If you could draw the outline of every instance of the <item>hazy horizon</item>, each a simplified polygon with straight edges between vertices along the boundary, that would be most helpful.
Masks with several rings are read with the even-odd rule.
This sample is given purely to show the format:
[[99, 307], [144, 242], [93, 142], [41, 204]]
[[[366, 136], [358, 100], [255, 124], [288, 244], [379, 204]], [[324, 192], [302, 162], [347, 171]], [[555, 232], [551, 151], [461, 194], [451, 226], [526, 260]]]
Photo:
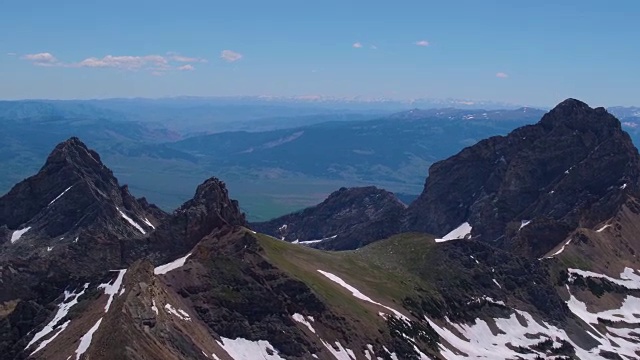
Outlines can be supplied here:
[[273, 3], [250, 2], [215, 4], [200, 0], [178, 8], [167, 1], [152, 4], [123, 2], [93, 3], [72, 0], [64, 3], [44, 2], [36, 6], [22, 2], [6, 3], [0, 19], [0, 98], [9, 100], [26, 99], [162, 98], [180, 96], [316, 96], [342, 98], [445, 99], [449, 98], [479, 100], [549, 107], [567, 98], [577, 98], [595, 106], [638, 106], [636, 94], [640, 91], [640, 75], [635, 61], [640, 53], [628, 40], [640, 37], [634, 16], [640, 9], [638, 2], [622, 1], [614, 5], [591, 0], [570, 5], [547, 1], [517, 5], [507, 2], [491, 6], [472, 1], [459, 1], [436, 4], [412, 1], [401, 4], [374, 4], [358, 1], [346, 4], [334, 0], [316, 4], [303, 4], [292, 1]]

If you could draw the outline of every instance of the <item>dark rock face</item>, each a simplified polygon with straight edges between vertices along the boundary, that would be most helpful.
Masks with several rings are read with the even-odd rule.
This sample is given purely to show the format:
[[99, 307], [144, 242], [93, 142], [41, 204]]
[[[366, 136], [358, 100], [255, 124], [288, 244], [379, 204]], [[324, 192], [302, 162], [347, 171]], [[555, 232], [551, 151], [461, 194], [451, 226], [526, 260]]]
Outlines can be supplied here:
[[121, 215], [118, 210], [137, 220], [145, 231], [152, 230], [151, 226], [142, 221], [145, 217], [150, 222], [158, 224], [166, 215], [157, 208], [153, 209], [145, 202], [141, 204], [130, 194], [126, 186], [120, 187], [112, 172], [102, 163], [98, 154], [94, 151], [89, 149], [78, 138], [71, 138], [55, 148], [38, 174], [19, 183], [7, 194], [0, 198], [0, 224], [14, 230], [28, 226], [32, 227], [30, 232], [49, 237], [57, 237], [78, 229], [85, 229], [95, 226], [104, 226], [123, 236], [141, 235], [141, 231], [120, 221]]
[[146, 257], [155, 263], [164, 263], [182, 255], [190, 250], [204, 237], [217, 230], [227, 227], [247, 226], [245, 214], [241, 212], [237, 201], [230, 199], [224, 182], [214, 177], [207, 180], [197, 187], [194, 197], [172, 213], [149, 237], [144, 243], [135, 243], [129, 242], [123, 244], [123, 260], [124, 264], [130, 264], [138, 259]]
[[[225, 227], [247, 225], [236, 201], [229, 199], [224, 183], [213, 177], [198, 187], [195, 196], [172, 214], [167, 214], [143, 198], [137, 199], [130, 194], [127, 185], [120, 186], [110, 170], [100, 161], [100, 157], [75, 137], [56, 146], [39, 173], [15, 186], [8, 194], [0, 198], [0, 305], [17, 303], [10, 316], [0, 320], [0, 330], [18, 326], [29, 330], [49, 316], [52, 308], [46, 305], [56, 300], [65, 289], [72, 285], [98, 281], [108, 270], [125, 268], [140, 259], [146, 258], [158, 264], [165, 263], [183, 255], [204, 237], [213, 231]], [[24, 336], [23, 332], [3, 332], [0, 341], [0, 353], [10, 349], [21, 351], [16, 341]], [[29, 228], [15, 243], [10, 240], [15, 230]]]
[[[127, 186], [120, 186], [110, 170], [102, 163], [98, 154], [87, 148], [78, 138], [72, 138], [56, 146], [39, 173], [16, 185], [9, 193], [0, 198], [0, 225], [2, 236], [0, 246], [0, 301], [16, 299], [49, 299], [74, 280], [85, 279], [122, 265], [121, 256], [123, 242], [135, 242], [151, 233], [169, 215], [144, 200], [139, 201], [129, 193]], [[30, 229], [17, 238], [15, 230]], [[43, 283], [40, 277], [46, 274], [48, 281]]]
[[309, 241], [326, 239], [312, 245], [323, 249], [342, 250], [354, 249], [365, 245], [373, 241], [387, 237], [400, 231], [400, 222], [406, 207], [392, 193], [373, 187], [363, 187], [361, 188], [343, 188], [333, 193], [324, 201], [316, 206], [308, 208], [300, 212], [284, 216], [267, 222], [250, 224], [253, 229], [287, 241]]
[[[521, 255], [539, 256], [550, 250], [572, 230], [579, 226], [592, 226], [610, 216], [624, 201], [627, 193], [636, 194], [640, 191], [640, 158], [627, 133], [622, 131], [620, 122], [602, 108], [593, 109], [578, 100], [570, 99], [563, 102], [544, 116], [538, 124], [522, 127], [505, 136], [492, 137], [463, 150], [459, 154], [431, 166], [423, 194], [408, 208], [402, 229], [444, 235], [467, 220], [473, 227], [472, 235], [474, 239], [491, 242], [508, 249], [517, 249]], [[550, 232], [543, 239], [538, 232], [518, 231], [523, 220], [532, 220], [530, 227], [539, 222]]]

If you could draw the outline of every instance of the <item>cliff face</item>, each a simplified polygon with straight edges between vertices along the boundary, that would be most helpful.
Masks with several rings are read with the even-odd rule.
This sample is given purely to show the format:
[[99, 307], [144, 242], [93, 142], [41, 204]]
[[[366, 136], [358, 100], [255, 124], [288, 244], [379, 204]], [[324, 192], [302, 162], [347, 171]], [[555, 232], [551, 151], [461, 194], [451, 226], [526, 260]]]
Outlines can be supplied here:
[[[520, 128], [503, 137], [495, 137], [484, 140], [452, 157], [434, 164], [430, 169], [423, 193], [409, 208], [403, 226], [404, 230], [419, 231], [443, 235], [467, 221], [472, 225], [472, 238], [492, 243], [506, 249], [516, 249], [525, 256], [542, 256], [578, 227], [590, 227], [613, 215], [629, 194], [638, 194], [639, 188], [640, 158], [628, 135], [621, 128], [620, 122], [602, 108], [593, 109], [578, 100], [569, 99], [563, 102], [544, 116], [538, 124]], [[530, 236], [519, 230], [523, 224], [541, 229]]]

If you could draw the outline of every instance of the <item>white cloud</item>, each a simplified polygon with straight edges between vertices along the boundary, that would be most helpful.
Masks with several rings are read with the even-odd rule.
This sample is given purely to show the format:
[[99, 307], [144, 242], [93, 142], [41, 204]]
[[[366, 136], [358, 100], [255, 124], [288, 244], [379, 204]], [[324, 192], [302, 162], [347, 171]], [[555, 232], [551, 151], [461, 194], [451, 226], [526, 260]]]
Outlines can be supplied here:
[[38, 66], [51, 66], [73, 68], [109, 68], [134, 71], [139, 70], [149, 71], [154, 75], [161, 75], [168, 71], [175, 70], [188, 71], [196, 69], [189, 63], [194, 62], [205, 63], [205, 59], [184, 56], [169, 52], [167, 56], [149, 54], [151, 55], [136, 56], [126, 55], [120, 56], [108, 55], [101, 57], [89, 57], [77, 62], [61, 62], [49, 52], [23, 55], [21, 58]]
[[224, 60], [228, 62], [235, 62], [243, 58], [243, 55], [237, 52], [230, 50], [223, 50], [220, 57]]
[[375, 50], [379, 49], [378, 48], [376, 45], [372, 45], [371, 44], [370, 49]]
[[359, 42], [356, 42], [352, 44], [352, 47], [355, 48], [362, 48], [363, 46], [363, 44]]
[[7, 52], [7, 56], [16, 56], [17, 54], [13, 52], [9, 52], [8, 54]]
[[497, 72], [495, 76], [499, 78], [507, 78], [510, 76], [506, 73], [502, 72]]
[[169, 68], [168, 60], [162, 56], [158, 55], [134, 56], [118, 56], [108, 55], [101, 58], [89, 57], [71, 66], [78, 67], [101, 68], [114, 68], [130, 70], [134, 70], [149, 66], [153, 66], [161, 68]]
[[57, 64], [58, 60], [52, 54], [47, 52], [39, 53], [23, 55], [22, 59], [30, 61], [35, 65], [42, 66], [52, 66]]
[[168, 52], [167, 55], [169, 55], [169, 59], [176, 62], [187, 63], [204, 63], [208, 61], [205, 58], [193, 57], [184, 56], [174, 52]]
[[430, 45], [429, 41], [425, 40], [421, 40], [416, 42], [415, 41], [415, 45], [425, 47]]
[[155, 71], [151, 72], [151, 75], [156, 76], [161, 76], [165, 75], [165, 73], [161, 71]]

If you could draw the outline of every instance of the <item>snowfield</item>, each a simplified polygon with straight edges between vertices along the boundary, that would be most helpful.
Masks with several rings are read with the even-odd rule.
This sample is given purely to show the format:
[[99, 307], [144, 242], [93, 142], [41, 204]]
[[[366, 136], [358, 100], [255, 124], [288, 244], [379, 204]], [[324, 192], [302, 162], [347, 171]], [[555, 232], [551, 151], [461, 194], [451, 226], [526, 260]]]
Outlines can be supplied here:
[[165, 274], [171, 271], [181, 267], [186, 263], [186, 261], [191, 254], [192, 253], [188, 253], [188, 254], [169, 263], [162, 265], [159, 266], [154, 269], [154, 274], [157, 275]]
[[464, 222], [459, 226], [446, 235], [442, 238], [436, 238], [435, 241], [438, 242], [444, 242], [454, 240], [464, 239], [466, 236], [470, 235], [472, 230], [472, 226], [468, 222]]

